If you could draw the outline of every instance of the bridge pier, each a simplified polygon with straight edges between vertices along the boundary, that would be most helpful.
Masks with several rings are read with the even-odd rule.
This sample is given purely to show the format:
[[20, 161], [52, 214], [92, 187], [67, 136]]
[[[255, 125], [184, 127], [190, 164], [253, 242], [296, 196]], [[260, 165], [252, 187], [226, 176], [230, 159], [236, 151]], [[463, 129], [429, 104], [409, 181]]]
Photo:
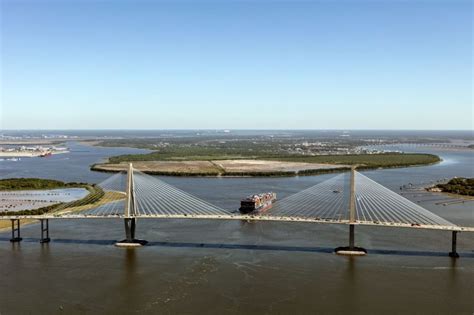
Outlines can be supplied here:
[[353, 224], [349, 224], [349, 246], [344, 246], [335, 248], [335, 253], [339, 255], [360, 256], [366, 255], [367, 251], [363, 248], [355, 246], [355, 225]]
[[125, 239], [121, 241], [116, 243], [115, 245], [119, 247], [137, 247], [145, 245], [148, 243], [147, 241], [138, 239], [135, 238], [136, 222], [136, 218], [132, 217], [130, 218], [124, 218], [125, 232], [126, 237]]
[[41, 227], [41, 236], [40, 243], [48, 243], [50, 242], [49, 233], [49, 220], [47, 219], [40, 219]]
[[452, 231], [452, 248], [450, 253], [449, 251], [449, 256], [453, 258], [459, 258], [459, 254], [457, 252], [457, 235], [458, 231]]
[[126, 218], [125, 220], [124, 218], [125, 230], [126, 238], [125, 240], [130, 243], [132, 243], [135, 238], [136, 220], [135, 218]]
[[20, 219], [11, 219], [11, 230], [12, 236], [10, 240], [10, 242], [20, 242], [22, 239], [20, 233]]
[[355, 226], [352, 224], [350, 224], [349, 229], [349, 247], [352, 251], [355, 247]]

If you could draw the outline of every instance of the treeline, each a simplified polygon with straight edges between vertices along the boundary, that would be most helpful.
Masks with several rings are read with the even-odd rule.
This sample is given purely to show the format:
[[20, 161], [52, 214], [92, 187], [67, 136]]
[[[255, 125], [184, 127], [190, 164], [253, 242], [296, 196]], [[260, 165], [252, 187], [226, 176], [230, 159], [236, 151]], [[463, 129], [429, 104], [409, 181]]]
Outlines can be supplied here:
[[203, 177], [208, 176], [213, 177], [221, 175], [219, 172], [189, 172], [169, 171], [145, 171], [143, 172], [150, 175], [167, 176], [187, 177], [190, 176]]
[[8, 216], [27, 215], [38, 215], [47, 214], [45, 213], [51, 212], [56, 208], [63, 204], [64, 203], [60, 203], [60, 204], [49, 205], [49, 206], [28, 210], [12, 211], [8, 211], [0, 212], [0, 216]]
[[61, 181], [48, 179], [30, 178], [11, 178], [7, 179], [0, 179], [0, 190], [10, 190], [8, 191], [17, 190], [42, 190], [64, 188], [68, 188], [83, 187], [88, 184], [82, 183], [71, 182], [69, 183], [65, 183]]
[[338, 167], [340, 168], [324, 169], [314, 169], [302, 170], [298, 172], [297, 173], [298, 176], [303, 176], [318, 175], [334, 173], [350, 171], [352, 169], [348, 167]]
[[444, 192], [452, 193], [461, 195], [474, 196], [474, 178], [452, 178], [448, 183], [444, 184], [439, 184], [435, 186], [440, 189]]
[[363, 168], [394, 167], [429, 164], [437, 163], [441, 160], [438, 156], [430, 154], [408, 153], [382, 153], [380, 154], [361, 154], [339, 155], [325, 155], [311, 156], [269, 157], [268, 160], [274, 160], [294, 162], [333, 164], [359, 165]]

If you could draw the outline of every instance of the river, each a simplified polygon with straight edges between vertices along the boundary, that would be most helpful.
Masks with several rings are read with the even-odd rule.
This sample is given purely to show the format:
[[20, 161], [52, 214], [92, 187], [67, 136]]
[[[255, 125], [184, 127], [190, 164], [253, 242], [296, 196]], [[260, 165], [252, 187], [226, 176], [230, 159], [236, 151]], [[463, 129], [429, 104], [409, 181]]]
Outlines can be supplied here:
[[[126, 314], [132, 313], [165, 314], [267, 314], [319, 314], [350, 313], [359, 314], [444, 313], [471, 314], [474, 310], [474, 235], [462, 232], [457, 239], [461, 258], [456, 260], [447, 257], [451, 240], [449, 232], [371, 227], [356, 227], [356, 243], [370, 251], [367, 256], [354, 258], [338, 256], [332, 253], [335, 247], [347, 244], [347, 227], [320, 224], [191, 220], [139, 220], [137, 230], [138, 236], [149, 241], [149, 246], [132, 250], [116, 248], [114, 242], [125, 237], [121, 220], [52, 220], [50, 224], [52, 243], [39, 245], [40, 228], [35, 224], [22, 228], [23, 242], [14, 245], [9, 242], [9, 233], [0, 233], [0, 314], [78, 314], [89, 313]], [[223, 208], [236, 209], [242, 196], [257, 191], [275, 191], [282, 198], [315, 184], [333, 175], [285, 178], [184, 178], [162, 177], [165, 181]], [[99, 148], [70, 143], [71, 154], [42, 159], [38, 158], [0, 164], [0, 177], [43, 177], [74, 181], [100, 182], [111, 175], [88, 171], [90, 164], [99, 162], [107, 156], [141, 151], [135, 149]], [[474, 176], [474, 151], [446, 151], [424, 148], [415, 149], [440, 155], [444, 161], [437, 165], [363, 172], [367, 176], [396, 191], [405, 183], [422, 184], [455, 176]], [[473, 203], [444, 206], [427, 202], [420, 205], [448, 220], [460, 225], [474, 226]]]

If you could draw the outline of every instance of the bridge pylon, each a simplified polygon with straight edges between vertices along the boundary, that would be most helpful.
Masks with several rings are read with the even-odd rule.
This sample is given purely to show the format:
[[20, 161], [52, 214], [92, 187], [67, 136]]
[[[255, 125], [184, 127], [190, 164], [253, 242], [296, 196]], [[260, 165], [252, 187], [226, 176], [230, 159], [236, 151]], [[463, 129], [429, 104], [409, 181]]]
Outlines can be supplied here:
[[127, 173], [127, 187], [124, 214], [124, 218], [125, 232], [126, 238], [118, 243], [114, 244], [119, 247], [138, 247], [147, 244], [147, 241], [138, 239], [135, 238], [136, 222], [137, 221], [135, 190], [134, 183], [133, 166], [130, 162]]
[[355, 235], [356, 213], [356, 207], [355, 186], [356, 166], [352, 166], [351, 170], [350, 183], [349, 209], [349, 246], [345, 246], [336, 248], [335, 251], [336, 254], [344, 255], [359, 256], [365, 255], [368, 252], [363, 248], [355, 246]]

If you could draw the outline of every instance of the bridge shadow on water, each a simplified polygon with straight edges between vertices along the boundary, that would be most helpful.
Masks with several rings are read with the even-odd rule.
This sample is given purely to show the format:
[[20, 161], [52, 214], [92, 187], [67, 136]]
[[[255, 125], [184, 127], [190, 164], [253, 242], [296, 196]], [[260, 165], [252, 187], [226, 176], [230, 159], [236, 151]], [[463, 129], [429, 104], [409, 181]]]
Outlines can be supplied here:
[[[237, 244], [215, 243], [203, 243], [181, 242], [163, 242], [149, 242], [145, 247], [158, 247], [181, 248], [195, 248], [218, 249], [243, 250], [279, 251], [286, 252], [304, 252], [317, 253], [334, 254], [334, 248], [330, 247], [304, 246], [296, 246], [252, 244]], [[424, 257], [448, 257], [448, 251], [442, 252], [429, 251], [409, 250], [386, 249], [366, 248], [369, 255], [405, 256]], [[63, 239], [52, 239], [50, 243], [71, 244], [95, 245], [102, 246], [113, 246], [118, 240], [97, 240]], [[458, 252], [462, 258], [470, 258], [474, 259], [474, 250], [471, 252]], [[39, 239], [35, 238], [23, 238], [22, 242], [33, 243], [39, 243]], [[0, 242], [10, 242], [10, 238], [2, 237]]]

